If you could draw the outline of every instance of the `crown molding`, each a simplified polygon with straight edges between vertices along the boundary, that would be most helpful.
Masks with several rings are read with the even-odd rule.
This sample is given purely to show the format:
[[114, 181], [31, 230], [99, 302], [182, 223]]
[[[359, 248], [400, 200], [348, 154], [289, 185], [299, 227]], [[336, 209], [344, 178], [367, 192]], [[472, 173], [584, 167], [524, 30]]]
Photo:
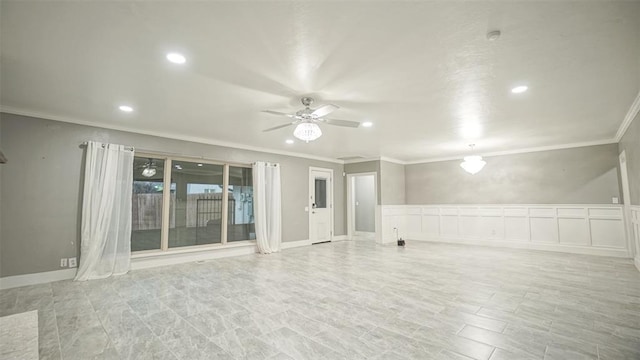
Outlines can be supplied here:
[[378, 159], [381, 161], [384, 161], [398, 164], [402, 165], [406, 165], [407, 163], [406, 161], [400, 160], [397, 159], [384, 156], [382, 156]]
[[328, 162], [340, 164], [344, 164], [344, 161], [338, 159], [273, 149], [253, 146], [237, 143], [191, 136], [172, 134], [164, 132], [143, 130], [129, 127], [98, 122], [92, 122], [64, 116], [55, 115], [0, 105], [0, 113], [4, 113], [50, 120], [81, 125], [145, 135], [153, 136], [175, 140], [179, 140], [217, 146], [280, 155], [295, 157]]
[[344, 160], [344, 164], [352, 164], [366, 162], [375, 161], [379, 161], [380, 159], [380, 157], [370, 157], [364, 158], [365, 157], [361, 158], [348, 160]]
[[632, 122], [640, 111], [640, 92], [639, 92], [631, 105], [620, 126], [616, 134], [615, 138], [616, 142], [620, 142], [626, 131]]
[[[384, 156], [350, 160], [343, 160], [325, 157], [247, 145], [226, 141], [189, 136], [171, 134], [162, 132], [142, 130], [129, 127], [102, 123], [98, 123], [62, 116], [55, 115], [0, 105], [0, 112], [17, 115], [44, 119], [114, 130], [178, 140], [224, 147], [302, 158], [340, 164], [351, 164], [372, 161], [384, 161], [402, 165], [410, 165], [463, 159], [468, 153], [442, 157], [428, 158], [410, 161], [406, 161]], [[627, 113], [623, 122], [618, 130], [615, 138], [583, 142], [537, 147], [482, 153], [477, 154], [486, 157], [508, 155], [574, 148], [618, 143], [640, 110], [640, 92]]]
[[389, 162], [402, 165], [406, 165], [407, 163], [405, 161], [393, 158], [382, 156], [377, 156], [379, 157], [359, 158], [361, 159], [346, 160], [345, 159], [344, 164], [352, 164], [365, 162], [376, 161], [382, 161]]
[[[582, 147], [612, 144], [619, 143], [614, 139], [603, 139], [593, 141], [545, 146], [510, 150], [484, 153], [476, 153], [479, 155], [486, 157], [509, 155], [528, 153], [547, 151], [568, 149]], [[462, 160], [464, 156], [468, 156], [470, 154], [468, 153], [455, 156], [436, 158], [429, 158], [420, 160], [404, 162], [406, 165], [410, 165], [427, 163], [456, 160]]]

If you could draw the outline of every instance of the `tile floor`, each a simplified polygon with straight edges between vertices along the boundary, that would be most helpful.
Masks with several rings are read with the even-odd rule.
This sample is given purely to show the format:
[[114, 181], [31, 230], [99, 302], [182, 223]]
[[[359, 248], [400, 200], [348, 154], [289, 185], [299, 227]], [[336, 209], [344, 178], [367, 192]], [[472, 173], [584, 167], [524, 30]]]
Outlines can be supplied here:
[[39, 309], [40, 355], [42, 359], [482, 359], [640, 359], [640, 274], [629, 259], [610, 258], [408, 241], [407, 248], [383, 247], [361, 242], [343, 242], [291, 249], [279, 254], [263, 256], [255, 255], [136, 271], [118, 278], [80, 283], [69, 281], [0, 291], [0, 315]]

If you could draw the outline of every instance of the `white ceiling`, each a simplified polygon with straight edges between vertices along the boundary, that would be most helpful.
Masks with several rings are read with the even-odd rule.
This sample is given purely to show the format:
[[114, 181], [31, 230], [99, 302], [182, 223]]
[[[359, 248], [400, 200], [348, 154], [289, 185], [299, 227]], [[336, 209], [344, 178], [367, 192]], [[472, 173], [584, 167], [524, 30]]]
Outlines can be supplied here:
[[[405, 161], [463, 155], [470, 142], [482, 153], [612, 139], [640, 89], [640, 2], [320, 2], [314, 3], [276, 2], [21, 2], [1, 1], [1, 104], [4, 111], [25, 113], [182, 138], [219, 141], [332, 158], [360, 155], [366, 157], [384, 156]], [[262, 130], [288, 121], [260, 111], [266, 109], [289, 112], [301, 109], [300, 96], [314, 95], [317, 104], [333, 102], [342, 108], [333, 113], [334, 118], [374, 122], [374, 127], [355, 129], [323, 126], [324, 136], [312, 143], [284, 144], [284, 140], [293, 136], [291, 127], [263, 134]], [[171, 50], [184, 53], [188, 60], [184, 67], [166, 62], [165, 54]], [[503, 33], [499, 41], [486, 41], [486, 32], [498, 29]], [[518, 96], [509, 91], [517, 84], [529, 85], [529, 91]], [[128, 115], [116, 109], [121, 103], [131, 104], [136, 110]]]

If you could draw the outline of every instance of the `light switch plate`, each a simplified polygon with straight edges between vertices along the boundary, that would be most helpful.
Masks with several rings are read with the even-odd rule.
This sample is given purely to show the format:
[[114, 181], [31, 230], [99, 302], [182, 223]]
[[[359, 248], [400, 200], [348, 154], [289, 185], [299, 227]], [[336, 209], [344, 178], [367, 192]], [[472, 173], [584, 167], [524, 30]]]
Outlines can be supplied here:
[[69, 266], [70, 268], [74, 268], [78, 266], [77, 265], [76, 257], [72, 257], [68, 259], [69, 261]]
[[67, 267], [67, 259], [65, 258], [61, 258], [60, 261], [60, 267]]
[[612, 197], [612, 203], [615, 204], [619, 204], [619, 198], [617, 197]]

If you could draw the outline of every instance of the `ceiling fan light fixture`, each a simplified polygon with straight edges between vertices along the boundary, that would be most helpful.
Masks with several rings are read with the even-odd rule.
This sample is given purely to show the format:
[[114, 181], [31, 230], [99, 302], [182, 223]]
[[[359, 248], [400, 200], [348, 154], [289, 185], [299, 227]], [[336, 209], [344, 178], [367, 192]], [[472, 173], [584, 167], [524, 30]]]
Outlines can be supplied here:
[[156, 173], [156, 169], [149, 166], [148, 166], [144, 168], [142, 172], [142, 176], [147, 177], [151, 177], [155, 175]]
[[294, 136], [299, 139], [308, 143], [308, 142], [313, 141], [317, 139], [322, 136], [322, 132], [320, 128], [317, 124], [309, 122], [304, 122], [297, 125], [293, 133]]

